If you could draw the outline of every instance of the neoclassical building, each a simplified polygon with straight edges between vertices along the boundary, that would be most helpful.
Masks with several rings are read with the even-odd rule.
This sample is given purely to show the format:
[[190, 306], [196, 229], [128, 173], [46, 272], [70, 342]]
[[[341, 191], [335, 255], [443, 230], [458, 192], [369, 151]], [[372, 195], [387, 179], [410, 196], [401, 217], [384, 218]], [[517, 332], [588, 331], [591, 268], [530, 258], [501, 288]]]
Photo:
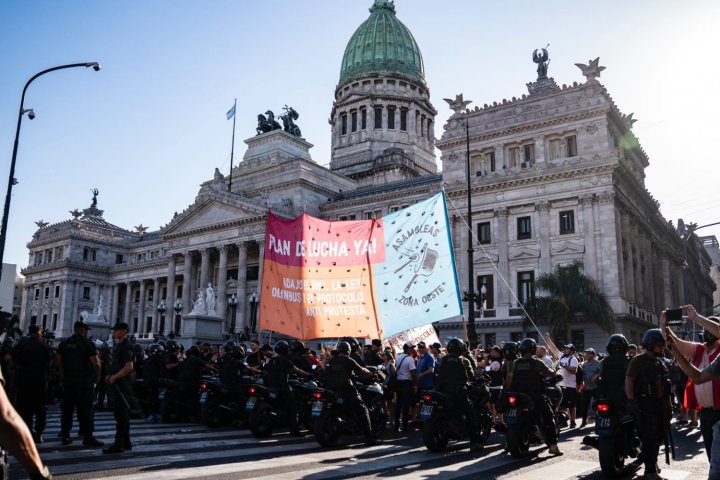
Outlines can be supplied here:
[[[449, 102], [455, 113], [445, 122], [440, 140], [435, 140], [436, 111], [430, 100], [420, 48], [407, 27], [398, 18], [391, 0], [374, 0], [369, 16], [350, 37], [342, 62], [331, 111], [331, 160], [315, 162], [310, 154], [311, 143], [280, 128], [249, 138], [243, 160], [232, 170], [233, 184], [219, 172], [202, 185], [194, 202], [157, 231], [121, 228], [107, 222], [95, 199], [89, 209], [71, 212], [72, 218], [52, 224], [41, 224], [28, 244], [29, 254], [22, 305], [23, 326], [36, 322], [65, 338], [84, 311], [106, 326], [126, 320], [137, 337], [151, 339], [160, 334], [183, 333], [183, 317], [191, 312], [197, 292], [211, 284], [218, 300], [216, 309], [227, 333], [241, 333], [255, 328], [267, 211], [290, 218], [305, 212], [329, 220], [376, 218], [446, 190], [461, 290], [486, 288], [485, 308], [476, 313], [477, 330], [484, 345], [531, 334], [518, 307], [533, 291], [536, 276], [579, 259], [610, 300], [617, 317], [617, 329], [635, 339], [654, 322], [661, 307], [679, 304], [683, 293], [683, 240], [660, 214], [657, 203], [644, 186], [644, 171], [650, 162], [632, 133], [632, 115], [623, 115], [597, 78], [602, 67], [592, 62], [583, 69], [587, 81], [560, 87], [542, 71], [537, 81], [529, 83], [527, 95], [469, 110], [461, 97]], [[690, 263], [694, 303], [702, 308], [711, 302], [714, 284], [708, 275], [710, 257], [698, 252], [696, 261]], [[603, 347], [601, 334], [591, 322], [579, 322], [568, 334], [575, 343]], [[462, 326], [458, 317], [440, 322], [441, 337], [461, 334]], [[475, 286], [467, 286], [469, 241], [474, 247]], [[438, 171], [434, 148], [440, 149], [442, 170]], [[473, 215], [467, 218], [468, 183]], [[465, 176], [470, 149], [471, 179]]]

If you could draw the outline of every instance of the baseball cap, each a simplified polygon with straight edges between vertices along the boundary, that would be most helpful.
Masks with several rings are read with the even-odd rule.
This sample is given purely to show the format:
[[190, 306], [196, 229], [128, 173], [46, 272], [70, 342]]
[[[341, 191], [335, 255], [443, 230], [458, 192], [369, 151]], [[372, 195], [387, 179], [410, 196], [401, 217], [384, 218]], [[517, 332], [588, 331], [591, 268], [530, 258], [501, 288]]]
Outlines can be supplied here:
[[441, 349], [442, 347], [442, 345], [438, 342], [436, 342], [432, 344], [432, 347], [437, 349]]
[[564, 345], [563, 349], [569, 349], [575, 351], [575, 347], [574, 344], [571, 343]]
[[127, 323], [123, 322], [118, 322], [110, 329], [114, 331], [119, 330], [124, 330], [129, 331], [129, 326]]
[[417, 348], [427, 348], [426, 343], [422, 341], [417, 344]]
[[595, 348], [590, 347], [585, 350], [586, 353], [591, 353], [595, 354], [597, 352], [593, 349]]
[[407, 342], [403, 345], [403, 349], [411, 349], [416, 347], [417, 346], [409, 342]]

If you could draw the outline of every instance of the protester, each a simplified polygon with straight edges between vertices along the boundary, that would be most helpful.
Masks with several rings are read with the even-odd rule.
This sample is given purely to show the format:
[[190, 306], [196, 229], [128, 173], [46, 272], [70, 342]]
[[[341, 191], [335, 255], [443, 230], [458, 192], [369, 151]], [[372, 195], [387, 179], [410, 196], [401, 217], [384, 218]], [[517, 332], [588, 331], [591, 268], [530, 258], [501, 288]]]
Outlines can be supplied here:
[[409, 343], [405, 343], [403, 347], [403, 353], [397, 359], [397, 374], [396, 403], [394, 415], [394, 427], [395, 431], [399, 430], [401, 419], [403, 432], [407, 432], [409, 427], [409, 417], [414, 398], [414, 390], [417, 383], [417, 374], [415, 361], [416, 349], [416, 345]]
[[596, 353], [593, 348], [588, 348], [585, 353], [586, 359], [582, 366], [583, 380], [581, 419], [581, 428], [587, 425], [588, 415], [590, 409], [592, 400], [596, 398], [597, 389], [600, 372], [600, 362], [595, 359]]

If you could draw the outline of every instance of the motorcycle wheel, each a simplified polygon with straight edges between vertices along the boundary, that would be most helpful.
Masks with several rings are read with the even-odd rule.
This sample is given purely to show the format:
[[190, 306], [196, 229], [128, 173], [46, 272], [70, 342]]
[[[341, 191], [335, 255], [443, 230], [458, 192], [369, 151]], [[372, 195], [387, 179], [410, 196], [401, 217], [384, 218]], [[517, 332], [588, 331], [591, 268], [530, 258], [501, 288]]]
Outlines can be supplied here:
[[422, 431], [423, 441], [427, 449], [432, 452], [441, 452], [445, 450], [449, 441], [449, 437], [446, 430], [443, 425], [442, 417], [435, 417], [424, 422]]
[[170, 400], [167, 397], [162, 400], [160, 407], [160, 413], [164, 422], [169, 423], [175, 423], [179, 421], [179, 416], [177, 412], [173, 410]]
[[248, 423], [251, 433], [258, 438], [265, 438], [272, 435], [274, 428], [272, 413], [272, 406], [267, 402], [261, 402], [255, 406], [255, 407], [250, 414]]
[[524, 458], [529, 452], [530, 443], [529, 432], [521, 425], [515, 425], [508, 428], [506, 436], [507, 448], [513, 458]]
[[490, 416], [488, 412], [483, 412], [478, 422], [479, 434], [479, 442], [484, 443], [486, 442], [493, 428], [493, 424]]
[[210, 428], [216, 428], [222, 426], [227, 423], [225, 416], [219, 403], [213, 396], [202, 406], [201, 413], [201, 418], [203, 423]]
[[621, 452], [621, 439], [618, 435], [613, 437], [600, 437], [598, 447], [600, 464], [603, 474], [612, 478], [617, 478], [621, 476], [625, 468], [625, 457]]
[[386, 427], [387, 417], [383, 407], [376, 405], [369, 411], [371, 422], [371, 429], [373, 434], [378, 437], [381, 436]]
[[335, 415], [323, 415], [317, 419], [314, 424], [314, 436], [319, 444], [324, 447], [329, 447], [336, 446], [339, 442], [341, 435], [340, 425]]

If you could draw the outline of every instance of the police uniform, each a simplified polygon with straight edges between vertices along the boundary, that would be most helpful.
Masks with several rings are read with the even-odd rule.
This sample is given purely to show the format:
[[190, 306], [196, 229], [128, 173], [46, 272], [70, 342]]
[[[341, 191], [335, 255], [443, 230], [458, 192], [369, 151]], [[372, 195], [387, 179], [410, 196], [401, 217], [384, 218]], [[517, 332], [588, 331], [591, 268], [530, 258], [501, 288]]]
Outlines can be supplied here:
[[96, 374], [91, 365], [91, 358], [99, 356], [95, 344], [80, 333], [76, 333], [61, 343], [57, 350], [61, 358], [61, 364], [63, 379], [63, 399], [61, 415], [61, 432], [63, 439], [63, 443], [69, 443], [69, 437], [72, 426], [73, 414], [76, 407], [79, 426], [79, 430], [86, 439], [91, 439], [94, 428], [94, 414], [93, 407], [95, 394], [94, 385], [97, 380]]
[[598, 384], [598, 392], [601, 398], [612, 400], [620, 405], [624, 405], [626, 401], [625, 390], [624, 391], [625, 380], [629, 359], [624, 355], [612, 355], [603, 359], [600, 363], [600, 380]]
[[270, 358], [265, 368], [267, 373], [266, 378], [267, 385], [277, 391], [278, 395], [278, 399], [284, 406], [287, 413], [291, 432], [295, 433], [299, 432], [299, 428], [297, 420], [297, 406], [288, 382], [288, 376], [295, 366], [287, 356], [277, 354]]
[[553, 373], [542, 360], [535, 357], [526, 358], [522, 357], [515, 360], [513, 364], [512, 377], [512, 382], [510, 389], [527, 395], [532, 398], [535, 405], [536, 412], [541, 415], [544, 437], [547, 445], [555, 445], [558, 441], [557, 431], [554, 413], [549, 400], [545, 394], [545, 378]]
[[[130, 420], [128, 402], [132, 391], [133, 375], [131, 374], [116, 380], [114, 384], [109, 386], [113, 400], [113, 411], [116, 422], [116, 431], [114, 445], [127, 450], [131, 449], [130, 432]], [[133, 352], [132, 345], [128, 336], [114, 346], [112, 354], [112, 363], [110, 368], [111, 374], [116, 374], [129, 362], [133, 361]]]
[[474, 378], [474, 371], [471, 363], [469, 359], [463, 355], [450, 354], [441, 358], [439, 362], [439, 373], [436, 382], [436, 390], [450, 397], [454, 403], [452, 406], [465, 416], [467, 420], [467, 430], [471, 443], [478, 443], [479, 439], [477, 422], [467, 392], [467, 383]]
[[365, 369], [358, 362], [344, 354], [338, 354], [331, 358], [326, 367], [325, 387], [341, 395], [345, 403], [351, 410], [360, 412], [359, 418], [362, 420], [360, 426], [365, 437], [369, 438], [372, 434], [371, 422], [368, 409], [359, 394], [352, 379], [352, 374], [360, 375]]
[[18, 412], [25, 422], [30, 430], [33, 431], [33, 416], [35, 419], [34, 437], [36, 442], [44, 431], [46, 424], [46, 400], [47, 376], [50, 359], [50, 353], [48, 347], [38, 337], [25, 337], [13, 348], [12, 356], [16, 366], [16, 403]]

